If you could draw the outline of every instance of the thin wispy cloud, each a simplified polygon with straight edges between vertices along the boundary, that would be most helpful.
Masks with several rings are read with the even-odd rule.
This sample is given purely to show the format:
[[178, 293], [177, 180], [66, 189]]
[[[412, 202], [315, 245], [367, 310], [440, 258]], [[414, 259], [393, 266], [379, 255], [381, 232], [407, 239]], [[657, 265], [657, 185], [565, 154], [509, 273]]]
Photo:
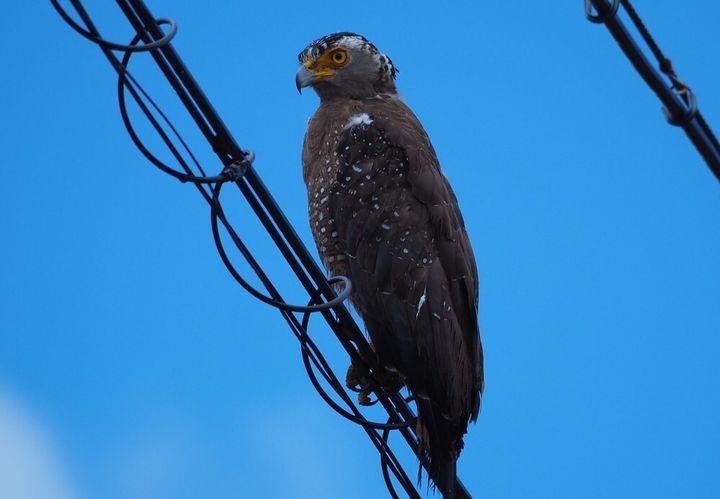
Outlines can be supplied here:
[[68, 472], [64, 468], [60, 454], [50, 433], [34, 415], [6, 390], [0, 387], [0, 497], [16, 499], [80, 499], [79, 495], [72, 485]]

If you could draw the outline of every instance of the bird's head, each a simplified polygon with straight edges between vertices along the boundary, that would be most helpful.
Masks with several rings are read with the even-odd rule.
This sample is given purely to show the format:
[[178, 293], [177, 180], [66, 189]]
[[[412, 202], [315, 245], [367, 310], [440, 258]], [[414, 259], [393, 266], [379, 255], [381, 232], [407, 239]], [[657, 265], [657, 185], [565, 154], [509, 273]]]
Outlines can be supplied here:
[[316, 40], [306, 47], [297, 57], [302, 65], [296, 75], [296, 84], [299, 91], [311, 85], [323, 100], [338, 97], [342, 97], [359, 99], [373, 96], [383, 93], [396, 93], [394, 80], [398, 71], [390, 59], [365, 38], [355, 33], [343, 32], [328, 35]]

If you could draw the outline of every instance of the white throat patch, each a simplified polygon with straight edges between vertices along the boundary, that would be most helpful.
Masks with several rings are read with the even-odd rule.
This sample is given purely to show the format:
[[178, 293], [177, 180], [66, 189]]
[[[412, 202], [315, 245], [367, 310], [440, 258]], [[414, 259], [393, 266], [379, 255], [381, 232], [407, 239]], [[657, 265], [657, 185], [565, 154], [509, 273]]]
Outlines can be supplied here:
[[350, 118], [343, 128], [344, 131], [355, 126], [362, 125], [360, 124], [369, 125], [373, 123], [372, 118], [366, 113], [362, 113], [354, 115]]

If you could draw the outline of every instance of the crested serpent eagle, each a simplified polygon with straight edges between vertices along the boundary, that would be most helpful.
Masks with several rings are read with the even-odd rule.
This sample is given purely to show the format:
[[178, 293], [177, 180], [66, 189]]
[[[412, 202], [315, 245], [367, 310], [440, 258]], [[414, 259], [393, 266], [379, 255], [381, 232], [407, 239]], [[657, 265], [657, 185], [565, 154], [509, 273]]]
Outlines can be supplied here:
[[483, 357], [478, 325], [478, 279], [474, 255], [454, 193], [441, 170], [435, 151], [419, 120], [397, 94], [395, 82], [397, 71], [391, 60], [364, 37], [353, 33], [334, 33], [314, 41], [298, 55], [301, 66], [296, 75], [297, 90], [310, 86], [319, 94], [321, 104], [309, 122], [302, 153], [303, 175], [308, 190], [310, 223], [322, 262], [331, 274], [349, 276], [353, 286], [351, 300], [363, 320], [381, 365], [407, 386], [417, 400], [419, 455], [429, 466], [431, 478], [445, 491], [454, 489], [456, 463], [469, 422], [477, 419], [483, 387]]

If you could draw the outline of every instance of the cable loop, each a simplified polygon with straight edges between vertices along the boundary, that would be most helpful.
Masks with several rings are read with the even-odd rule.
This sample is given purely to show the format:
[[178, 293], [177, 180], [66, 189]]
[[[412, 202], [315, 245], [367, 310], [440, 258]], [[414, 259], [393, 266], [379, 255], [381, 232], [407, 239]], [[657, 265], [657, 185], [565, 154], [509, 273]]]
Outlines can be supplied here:
[[591, 22], [597, 24], [601, 24], [605, 23], [616, 15], [620, 4], [620, 0], [614, 0], [607, 10], [603, 13], [593, 14], [593, 6], [590, 0], [584, 0], [584, 5], [585, 17]]
[[303, 363], [311, 383], [323, 400], [339, 415], [348, 420], [365, 428], [389, 431], [402, 429], [410, 427], [414, 422], [414, 420], [398, 423], [380, 423], [369, 420], [361, 416], [357, 416], [347, 411], [334, 401], [322, 387], [312, 367], [308, 354], [307, 348], [318, 349], [314, 344], [309, 348], [310, 343], [307, 338], [302, 341], [302, 347], [301, 352]]
[[[415, 419], [399, 423], [378, 423], [352, 414], [341, 407], [330, 397], [320, 384], [311, 365], [309, 356], [310, 352], [322, 359], [322, 355], [318, 348], [307, 333], [311, 312], [306, 312], [303, 317], [301, 335], [301, 352], [303, 363], [311, 383], [321, 397], [333, 410], [346, 419], [365, 428], [388, 431], [401, 429], [410, 427], [414, 423]], [[342, 386], [337, 386], [336, 378], [332, 379], [327, 372], [320, 370], [321, 374], [336, 393], [342, 396]], [[319, 289], [316, 292], [308, 304], [311, 305], [319, 299], [320, 295]], [[324, 363], [323, 368], [330, 370], [329, 364]], [[383, 389], [376, 385], [375, 389], [380, 391]], [[370, 405], [374, 405], [380, 399], [377, 399]]]
[[[227, 269], [239, 284], [254, 297], [263, 302], [278, 309], [291, 312], [317, 312], [327, 310], [340, 305], [352, 294], [352, 283], [346, 276], [334, 276], [329, 279], [330, 284], [342, 283], [343, 287], [340, 293], [329, 301], [321, 304], [304, 306], [298, 305], [292, 305], [266, 296], [257, 290], [244, 279], [235, 268], [225, 250], [219, 231], [218, 219], [226, 220], [219, 198], [223, 183], [219, 182], [214, 185], [211, 212], [211, 222], [213, 237], [219, 254]], [[241, 242], [234, 231], [228, 230], [228, 232], [235, 243]]]
[[[160, 170], [184, 183], [188, 182], [196, 184], [212, 184], [220, 182], [235, 181], [242, 177], [255, 159], [255, 153], [251, 151], [243, 151], [244, 155], [243, 159], [234, 162], [227, 166], [219, 176], [206, 176], [189, 147], [166, 115], [154, 101], [136, 81], [128, 71], [128, 67], [133, 51], [126, 51], [121, 61], [122, 70], [118, 78], [118, 102], [123, 123], [133, 142], [143, 155]], [[138, 136], [130, 119], [124, 94], [129, 84], [134, 84], [135, 88], [141, 93], [170, 129], [197, 166], [203, 175], [197, 176], [181, 172], [167, 165], [153, 154], [145, 145]], [[134, 46], [141, 40], [141, 35], [135, 35], [128, 46]]]
[[153, 50], [168, 45], [177, 33], [177, 24], [173, 19], [167, 18], [158, 18], [156, 21], [159, 25], [166, 24], [170, 26], [170, 30], [161, 38], [148, 44], [140, 45], [131, 44], [127, 45], [108, 41], [86, 30], [76, 23], [59, 4], [58, 0], [51, 0], [52, 4], [58, 13], [71, 28], [85, 38], [94, 43], [104, 48], [126, 52], [144, 52]]

